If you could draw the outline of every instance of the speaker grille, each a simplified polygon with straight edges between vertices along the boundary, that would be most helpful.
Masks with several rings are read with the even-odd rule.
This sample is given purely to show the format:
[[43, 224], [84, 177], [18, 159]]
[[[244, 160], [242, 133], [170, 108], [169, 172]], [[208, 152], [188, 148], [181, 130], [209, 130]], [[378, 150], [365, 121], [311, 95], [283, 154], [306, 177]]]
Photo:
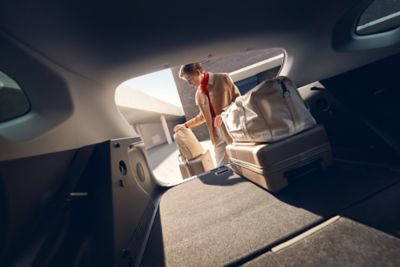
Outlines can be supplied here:
[[145, 173], [142, 165], [141, 162], [138, 162], [136, 165], [136, 172], [138, 177], [141, 182], [144, 182], [146, 179]]

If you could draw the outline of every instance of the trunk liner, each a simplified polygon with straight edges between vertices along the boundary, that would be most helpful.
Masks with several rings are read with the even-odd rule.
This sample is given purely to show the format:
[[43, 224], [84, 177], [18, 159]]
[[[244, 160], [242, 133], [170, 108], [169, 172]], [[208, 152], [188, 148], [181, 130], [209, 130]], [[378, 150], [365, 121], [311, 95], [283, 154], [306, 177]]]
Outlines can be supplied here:
[[265, 252], [273, 245], [317, 224], [322, 220], [336, 214], [340, 211], [397, 181], [398, 176], [385, 169], [374, 167], [342, 165], [331, 168], [325, 172], [307, 176], [289, 183], [289, 187], [277, 194], [270, 193], [230, 171], [217, 177], [213, 172], [170, 189], [161, 198], [159, 208], [142, 262], [143, 266], [165, 265], [170, 266], [212, 266], [241, 263]]
[[273, 266], [292, 267], [303, 266], [373, 266], [400, 266], [400, 240], [390, 235], [346, 218], [340, 218], [339, 220], [327, 226], [291, 245], [276, 252], [269, 252], [244, 265], [245, 267], [256, 266], [264, 267]]

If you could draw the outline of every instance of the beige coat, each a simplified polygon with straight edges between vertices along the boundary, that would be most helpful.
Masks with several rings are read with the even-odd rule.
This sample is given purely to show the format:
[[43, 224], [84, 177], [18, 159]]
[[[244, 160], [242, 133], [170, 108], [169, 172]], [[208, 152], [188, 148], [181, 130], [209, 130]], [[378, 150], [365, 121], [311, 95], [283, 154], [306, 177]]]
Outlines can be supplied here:
[[[238, 89], [233, 82], [229, 75], [224, 73], [209, 73], [209, 78], [208, 85], [209, 93], [212, 105], [217, 116], [228, 107], [236, 98], [240, 93]], [[207, 96], [203, 93], [199, 87], [196, 92], [196, 105], [199, 107], [200, 111], [198, 115], [190, 120], [186, 122], [187, 127], [191, 128], [196, 127], [204, 123], [206, 123], [210, 136], [212, 143], [214, 144], [218, 141], [218, 136], [213, 124], [212, 118]], [[222, 128], [228, 143], [231, 143], [232, 141], [224, 125]]]

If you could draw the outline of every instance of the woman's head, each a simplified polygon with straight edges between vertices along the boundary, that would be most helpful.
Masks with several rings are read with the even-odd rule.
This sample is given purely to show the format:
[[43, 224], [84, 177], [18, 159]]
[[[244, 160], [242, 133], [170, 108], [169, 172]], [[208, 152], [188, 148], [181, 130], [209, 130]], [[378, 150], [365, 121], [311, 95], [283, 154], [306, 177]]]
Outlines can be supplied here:
[[182, 65], [179, 71], [179, 77], [182, 79], [186, 80], [190, 85], [194, 87], [198, 87], [201, 83], [201, 81], [203, 78], [203, 69], [200, 63], [198, 62], [194, 62], [196, 63], [185, 64], [187, 65]]

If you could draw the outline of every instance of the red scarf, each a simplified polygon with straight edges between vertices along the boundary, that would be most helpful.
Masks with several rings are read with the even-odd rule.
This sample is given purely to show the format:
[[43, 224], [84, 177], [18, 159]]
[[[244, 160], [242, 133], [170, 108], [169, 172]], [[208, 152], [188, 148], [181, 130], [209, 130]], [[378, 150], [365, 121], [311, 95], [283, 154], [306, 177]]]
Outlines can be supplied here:
[[201, 89], [203, 93], [207, 96], [210, 110], [212, 118], [213, 120], [216, 116], [216, 114], [214, 110], [210, 99], [209, 92], [208, 88], [209, 74], [208, 72], [204, 72], [204, 76], [201, 82]]

